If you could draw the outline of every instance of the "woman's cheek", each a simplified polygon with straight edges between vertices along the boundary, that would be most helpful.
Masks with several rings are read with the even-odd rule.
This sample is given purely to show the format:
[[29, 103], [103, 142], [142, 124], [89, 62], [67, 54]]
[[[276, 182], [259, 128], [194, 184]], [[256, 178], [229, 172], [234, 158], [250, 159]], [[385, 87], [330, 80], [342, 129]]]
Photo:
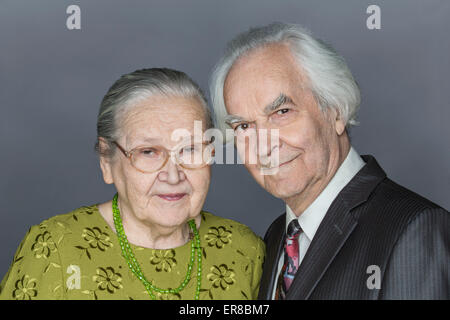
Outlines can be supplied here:
[[205, 198], [207, 194], [209, 186], [210, 180], [210, 167], [206, 167], [201, 169], [196, 169], [199, 170], [198, 174], [193, 175], [192, 180], [190, 183], [196, 199], [201, 200]]

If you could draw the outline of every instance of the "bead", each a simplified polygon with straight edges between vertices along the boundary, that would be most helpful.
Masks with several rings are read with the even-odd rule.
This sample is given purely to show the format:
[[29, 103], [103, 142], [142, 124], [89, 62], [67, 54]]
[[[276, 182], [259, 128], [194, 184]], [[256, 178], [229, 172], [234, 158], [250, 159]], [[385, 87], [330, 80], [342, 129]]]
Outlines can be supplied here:
[[198, 301], [201, 285], [201, 279], [202, 261], [200, 249], [200, 240], [198, 231], [194, 220], [189, 220], [188, 224], [194, 235], [194, 241], [191, 242], [191, 254], [186, 275], [181, 285], [174, 289], [165, 289], [159, 288], [153, 285], [145, 278], [135, 257], [125, 234], [119, 209], [117, 204], [118, 198], [118, 194], [116, 193], [112, 201], [113, 219], [122, 253], [130, 269], [144, 285], [150, 297], [155, 301], [156, 297], [152, 292], [152, 290], [160, 293], [178, 293], [183, 290], [191, 278], [191, 274], [196, 255], [198, 260], [197, 267], [197, 276], [198, 276], [196, 289], [194, 299]]

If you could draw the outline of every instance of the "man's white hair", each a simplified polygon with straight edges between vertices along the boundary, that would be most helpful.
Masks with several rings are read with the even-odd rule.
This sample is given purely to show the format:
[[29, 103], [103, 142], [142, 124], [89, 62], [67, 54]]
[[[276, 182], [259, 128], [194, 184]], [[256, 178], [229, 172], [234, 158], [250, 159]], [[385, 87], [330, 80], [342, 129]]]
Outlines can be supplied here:
[[325, 111], [329, 108], [334, 108], [345, 122], [347, 127], [358, 124], [356, 120], [357, 113], [360, 103], [360, 90], [342, 56], [337, 53], [331, 46], [318, 39], [314, 38], [309, 31], [296, 24], [273, 23], [268, 25], [251, 29], [239, 35], [228, 43], [225, 53], [214, 69], [210, 82], [210, 93], [216, 126], [225, 132], [225, 129], [229, 128], [225, 121], [227, 114], [225, 106], [223, 89], [226, 78], [232, 66], [241, 56], [249, 54], [254, 50], [272, 44], [278, 43], [287, 44], [299, 65], [304, 72], [308, 83], [302, 84], [310, 89], [321, 110]]

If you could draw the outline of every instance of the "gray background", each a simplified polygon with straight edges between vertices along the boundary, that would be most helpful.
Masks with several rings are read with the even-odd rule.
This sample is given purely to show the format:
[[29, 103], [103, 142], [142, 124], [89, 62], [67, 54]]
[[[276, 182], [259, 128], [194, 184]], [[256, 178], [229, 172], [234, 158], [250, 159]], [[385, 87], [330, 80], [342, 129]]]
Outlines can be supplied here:
[[[345, 57], [361, 88], [362, 102], [359, 119], [362, 125], [352, 131], [352, 142], [358, 153], [372, 153], [392, 179], [448, 209], [450, 205], [449, 101], [450, 47], [450, 1], [360, 1], [286, 1], [238, 0], [229, 1], [194, 0], [174, 1], [46, 1], [0, 0], [0, 214], [0, 278], [6, 272], [18, 245], [30, 226], [56, 214], [65, 213], [81, 206], [107, 201], [112, 198], [115, 189], [104, 184], [93, 148], [96, 136], [96, 117], [100, 101], [108, 88], [120, 75], [145, 67], [165, 66], [185, 71], [206, 90], [209, 74], [228, 40], [251, 26], [280, 21], [299, 23], [312, 30], [315, 35], [329, 42]], [[240, 165], [214, 165], [210, 194], [204, 208], [216, 214], [243, 222], [262, 236], [273, 219], [284, 211], [283, 203], [262, 190]], [[68, 31], [66, 27], [66, 7], [77, 3], [81, 8], [81, 30]], [[381, 30], [367, 30], [366, 25], [366, 9], [370, 3], [381, 6]]]

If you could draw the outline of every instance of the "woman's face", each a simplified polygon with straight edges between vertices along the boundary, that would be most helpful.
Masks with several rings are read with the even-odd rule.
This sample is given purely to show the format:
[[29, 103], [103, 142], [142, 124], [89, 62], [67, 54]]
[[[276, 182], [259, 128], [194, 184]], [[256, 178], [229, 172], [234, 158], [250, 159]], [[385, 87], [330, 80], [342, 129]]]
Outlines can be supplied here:
[[[156, 225], [169, 228], [180, 226], [190, 219], [194, 218], [199, 215], [206, 197], [210, 181], [210, 167], [206, 166], [198, 169], [186, 169], [175, 163], [169, 158], [163, 167], [156, 172], [144, 173], [132, 166], [131, 162], [119, 149], [110, 160], [102, 159], [101, 164], [105, 182], [114, 184], [119, 194], [119, 207], [124, 215], [133, 214], [135, 218], [146, 224]], [[205, 127], [203, 109], [198, 99], [173, 96], [154, 96], [138, 103], [125, 113], [119, 123], [120, 137], [116, 142], [127, 151], [140, 147], [146, 147], [161, 146], [169, 150], [180, 144], [180, 141], [172, 140], [172, 134], [174, 130], [184, 130], [194, 140], [194, 121], [202, 121], [202, 134]]]

